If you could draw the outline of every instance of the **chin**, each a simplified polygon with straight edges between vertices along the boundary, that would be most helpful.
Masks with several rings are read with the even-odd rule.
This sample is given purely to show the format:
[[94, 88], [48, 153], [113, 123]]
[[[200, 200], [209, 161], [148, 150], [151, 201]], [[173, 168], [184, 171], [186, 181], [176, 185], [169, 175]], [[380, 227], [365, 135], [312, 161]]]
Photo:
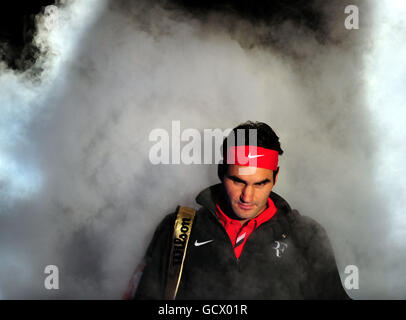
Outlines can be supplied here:
[[255, 215], [239, 214], [238, 216], [242, 219], [252, 219]]
[[250, 219], [254, 217], [255, 217], [256, 213], [254, 209], [250, 210], [242, 210], [238, 207], [239, 208], [234, 208], [234, 212], [239, 218], [244, 219]]

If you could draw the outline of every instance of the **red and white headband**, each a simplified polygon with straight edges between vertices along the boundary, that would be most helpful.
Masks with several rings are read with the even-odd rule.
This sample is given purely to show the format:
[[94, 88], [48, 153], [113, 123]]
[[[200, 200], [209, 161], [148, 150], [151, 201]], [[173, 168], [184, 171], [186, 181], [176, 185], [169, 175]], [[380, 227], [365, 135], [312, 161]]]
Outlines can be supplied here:
[[244, 145], [240, 146], [232, 146], [228, 148], [227, 153], [227, 164], [233, 164], [241, 166], [255, 167], [268, 169], [273, 171], [277, 170], [278, 164], [278, 151], [255, 146]]

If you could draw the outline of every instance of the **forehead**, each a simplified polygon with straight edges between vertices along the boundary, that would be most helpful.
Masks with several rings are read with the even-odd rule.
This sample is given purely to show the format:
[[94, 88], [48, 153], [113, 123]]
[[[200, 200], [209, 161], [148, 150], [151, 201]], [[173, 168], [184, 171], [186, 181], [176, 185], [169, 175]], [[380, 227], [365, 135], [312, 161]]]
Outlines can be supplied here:
[[230, 164], [229, 166], [228, 164], [228, 175], [231, 176], [235, 176], [245, 181], [249, 182], [253, 182], [253, 183], [268, 179], [272, 181], [273, 175], [273, 171], [268, 169], [263, 168], [253, 167], [242, 166]]

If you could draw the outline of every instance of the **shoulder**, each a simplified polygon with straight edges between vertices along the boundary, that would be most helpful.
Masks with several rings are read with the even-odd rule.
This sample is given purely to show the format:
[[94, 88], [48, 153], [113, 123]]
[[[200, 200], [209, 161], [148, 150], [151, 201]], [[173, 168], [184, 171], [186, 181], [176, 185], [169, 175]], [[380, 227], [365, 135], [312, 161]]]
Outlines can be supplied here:
[[172, 212], [165, 215], [163, 217], [159, 223], [158, 226], [158, 228], [163, 228], [169, 224], [170, 224], [170, 222], [175, 220], [176, 216], [176, 211], [174, 212]]
[[302, 215], [294, 208], [291, 213], [292, 218], [292, 231], [293, 231], [304, 240], [309, 239], [326, 234], [326, 232], [322, 225], [314, 219], [308, 216]]
[[158, 224], [155, 229], [152, 242], [155, 242], [160, 240], [158, 239], [166, 238], [168, 237], [173, 229], [174, 224], [176, 217], [177, 211], [170, 213], [163, 216], [163, 217]]
[[315, 232], [324, 230], [320, 223], [318, 223], [315, 219], [305, 215], [300, 214], [298, 210], [294, 208], [291, 212], [292, 220], [292, 225], [297, 229], [310, 231]]
[[329, 259], [333, 257], [333, 253], [332, 246], [326, 231], [322, 225], [314, 219], [310, 217], [302, 215], [296, 215], [296, 216], [292, 225], [291, 234], [293, 239], [295, 239], [297, 246], [308, 252], [309, 256], [314, 256], [315, 259], [319, 259], [323, 256], [323, 259]]
[[278, 194], [271, 192], [270, 196], [276, 207], [277, 207], [281, 214], [278, 215], [279, 220], [284, 223], [289, 225], [289, 229], [290, 233], [294, 235], [298, 239], [300, 243], [308, 243], [312, 238], [317, 237], [321, 237], [326, 234], [325, 229], [314, 219], [308, 216], [300, 214], [297, 209], [292, 209], [288, 202], [282, 197]]
[[[178, 211], [181, 206], [178, 206], [175, 211], [165, 215], [162, 219], [160, 223], [158, 225], [157, 230], [162, 230], [169, 229], [167, 228], [173, 229], [174, 225], [178, 212]], [[195, 210], [195, 217], [199, 216], [205, 213], [203, 209], [205, 209], [203, 207], [199, 209], [199, 210], [195, 208], [191, 208]]]

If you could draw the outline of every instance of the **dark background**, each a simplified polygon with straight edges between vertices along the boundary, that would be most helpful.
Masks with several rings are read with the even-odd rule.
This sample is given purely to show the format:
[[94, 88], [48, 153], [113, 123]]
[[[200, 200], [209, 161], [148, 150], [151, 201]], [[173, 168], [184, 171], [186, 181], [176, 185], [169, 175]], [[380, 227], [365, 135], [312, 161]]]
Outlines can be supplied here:
[[[228, 0], [215, 1], [211, 0], [165, 0], [165, 6], [179, 7], [191, 14], [203, 19], [213, 12], [218, 12], [231, 14], [247, 20], [254, 24], [280, 24], [287, 20], [292, 21], [298, 25], [303, 25], [314, 32], [318, 40], [322, 42], [327, 39], [326, 17], [323, 13], [321, 4], [319, 0], [278, 0], [258, 1], [238, 0], [234, 1]], [[33, 0], [29, 1], [2, 1], [0, 5], [0, 57], [10, 68], [22, 71], [32, 66], [35, 61], [37, 50], [32, 43], [35, 32], [35, 15], [42, 12], [45, 6], [55, 4], [53, 0]]]

